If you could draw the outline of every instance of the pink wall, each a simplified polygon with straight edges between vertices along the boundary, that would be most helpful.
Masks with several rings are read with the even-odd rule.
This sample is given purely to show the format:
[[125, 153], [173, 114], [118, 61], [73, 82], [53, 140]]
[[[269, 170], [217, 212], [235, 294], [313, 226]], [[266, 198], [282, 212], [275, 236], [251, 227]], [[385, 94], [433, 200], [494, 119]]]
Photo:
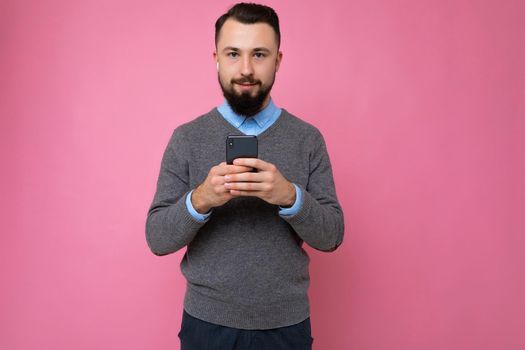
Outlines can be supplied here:
[[[317, 126], [324, 133], [332, 160], [339, 197], [345, 211], [347, 231], [344, 244], [332, 255], [309, 250], [312, 258], [312, 321], [315, 349], [477, 349], [525, 349], [524, 215], [524, 76], [525, 8], [523, 1], [393, 0], [312, 2], [302, 1], [270, 2], [281, 16], [284, 59], [273, 94], [275, 102]], [[231, 5], [231, 1], [190, 2], [139, 0], [55, 1], [3, 0], [0, 5], [1, 222], [0, 349], [177, 349], [185, 282], [178, 267], [183, 251], [159, 259], [148, 250], [144, 232], [145, 216], [155, 188], [162, 153], [173, 128], [222, 102], [212, 59], [214, 19]]]

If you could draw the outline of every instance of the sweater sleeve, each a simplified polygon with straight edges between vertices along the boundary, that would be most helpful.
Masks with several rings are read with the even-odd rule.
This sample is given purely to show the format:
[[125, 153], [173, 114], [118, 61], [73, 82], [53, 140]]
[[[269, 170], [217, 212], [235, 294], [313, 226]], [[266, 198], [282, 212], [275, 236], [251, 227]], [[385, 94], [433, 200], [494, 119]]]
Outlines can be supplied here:
[[161, 256], [176, 252], [191, 242], [199, 230], [206, 222], [200, 221], [193, 217], [188, 210], [185, 201], [186, 196], [191, 190], [189, 186], [189, 167], [188, 160], [191, 156], [184, 140], [182, 126], [174, 131], [164, 152], [159, 173], [156, 192], [147, 214], [146, 225], [146, 240], [151, 251], [156, 255]]
[[324, 139], [318, 131], [317, 145], [310, 155], [310, 166], [308, 182], [306, 188], [298, 185], [301, 188], [303, 196], [303, 204], [299, 211], [295, 214], [290, 216], [282, 216], [292, 227], [303, 241], [315, 249], [322, 251], [329, 252], [336, 250], [338, 246], [342, 244], [344, 233], [344, 218], [342, 209], [337, 199], [331, 166]]

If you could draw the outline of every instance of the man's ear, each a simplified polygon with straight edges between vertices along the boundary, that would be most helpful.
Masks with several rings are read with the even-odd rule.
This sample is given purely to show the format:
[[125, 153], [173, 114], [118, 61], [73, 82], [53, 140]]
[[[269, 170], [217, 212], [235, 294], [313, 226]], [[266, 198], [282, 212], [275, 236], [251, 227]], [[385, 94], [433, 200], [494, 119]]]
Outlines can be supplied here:
[[213, 58], [217, 65], [217, 70], [219, 69], [218, 56], [216, 51], [214, 51], [213, 54]]
[[283, 52], [279, 51], [276, 59], [276, 72], [278, 71], [281, 63], [283, 54], [281, 53]]

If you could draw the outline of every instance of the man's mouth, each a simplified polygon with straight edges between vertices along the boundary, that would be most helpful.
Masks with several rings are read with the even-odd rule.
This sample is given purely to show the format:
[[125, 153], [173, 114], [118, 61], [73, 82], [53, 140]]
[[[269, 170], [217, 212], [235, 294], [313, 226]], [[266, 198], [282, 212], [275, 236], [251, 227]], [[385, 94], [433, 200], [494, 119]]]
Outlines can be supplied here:
[[232, 82], [235, 84], [243, 86], [252, 86], [257, 85], [261, 82], [258, 81], [256, 81], [248, 80], [249, 81], [243, 80], [236, 80], [238, 81], [233, 80]]
[[236, 82], [234, 84], [238, 85], [240, 90], [243, 91], [251, 91], [257, 85], [259, 84], [255, 83], [250, 83], [246, 82], [242, 83]]

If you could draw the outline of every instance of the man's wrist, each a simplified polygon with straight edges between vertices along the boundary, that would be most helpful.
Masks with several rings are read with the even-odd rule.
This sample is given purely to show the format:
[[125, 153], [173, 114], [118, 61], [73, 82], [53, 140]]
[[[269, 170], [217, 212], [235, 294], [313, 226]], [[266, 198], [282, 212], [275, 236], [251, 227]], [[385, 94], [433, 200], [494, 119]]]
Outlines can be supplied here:
[[279, 210], [279, 215], [284, 217], [294, 215], [298, 213], [302, 206], [303, 199], [302, 196], [302, 191], [300, 187], [299, 187], [294, 183], [292, 183], [293, 187], [294, 187], [296, 196], [295, 197], [295, 201], [291, 207], [287, 208], [281, 207], [280, 205]]
[[191, 201], [191, 197], [194, 191], [195, 190], [191, 190], [188, 194], [185, 201], [187, 209], [193, 218], [194, 218], [198, 221], [202, 222], [207, 221], [208, 217], [211, 215], [211, 211], [208, 213], [202, 214], [196, 211]]
[[200, 214], [204, 214], [208, 213], [211, 209], [211, 207], [206, 205], [204, 202], [200, 193], [200, 186], [193, 191], [190, 199], [194, 209]]
[[285, 205], [281, 205], [282, 208], [291, 208], [294, 204], [296, 200], [296, 191], [295, 186], [291, 183], [289, 182], [288, 184], [291, 189], [290, 191], [291, 195], [290, 198]]

